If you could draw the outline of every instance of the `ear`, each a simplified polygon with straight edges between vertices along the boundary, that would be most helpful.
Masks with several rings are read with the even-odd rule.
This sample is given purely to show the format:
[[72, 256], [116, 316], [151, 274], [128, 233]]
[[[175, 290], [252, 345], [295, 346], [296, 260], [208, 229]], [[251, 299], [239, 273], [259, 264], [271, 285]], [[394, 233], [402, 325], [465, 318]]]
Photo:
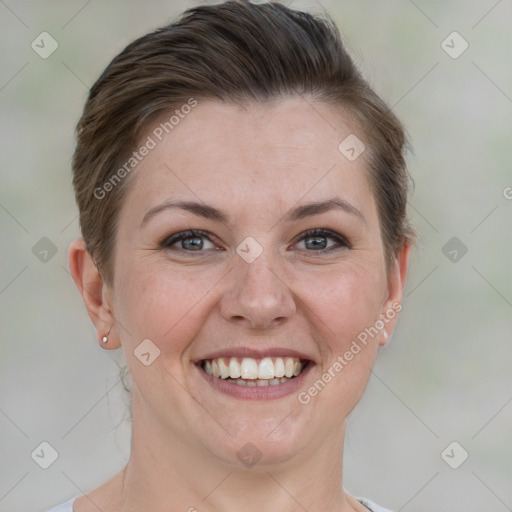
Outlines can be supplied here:
[[[71, 243], [68, 253], [70, 271], [73, 279], [81, 295], [88, 312], [89, 316], [96, 327], [98, 342], [102, 348], [114, 349], [120, 346], [119, 340], [115, 328], [115, 321], [110, 290], [97, 268], [93, 259], [87, 249], [85, 239], [79, 238]], [[108, 342], [103, 344], [102, 337], [108, 335]]]
[[399, 313], [402, 308], [401, 301], [407, 275], [411, 245], [406, 243], [396, 256], [393, 267], [388, 276], [387, 296], [385, 298], [382, 306], [381, 317], [384, 327], [380, 330], [379, 341], [380, 346], [386, 345], [389, 341], [397, 321]]

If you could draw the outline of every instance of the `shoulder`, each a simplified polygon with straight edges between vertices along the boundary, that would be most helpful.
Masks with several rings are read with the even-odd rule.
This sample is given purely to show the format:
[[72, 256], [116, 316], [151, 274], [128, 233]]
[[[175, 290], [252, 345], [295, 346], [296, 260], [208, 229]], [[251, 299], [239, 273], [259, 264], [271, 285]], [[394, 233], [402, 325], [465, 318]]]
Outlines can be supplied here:
[[56, 506], [48, 511], [46, 512], [73, 512], [73, 504], [76, 498], [76, 496], [67, 501]]
[[384, 508], [365, 498], [357, 497], [359, 498], [355, 498], [372, 512], [393, 512], [388, 509]]

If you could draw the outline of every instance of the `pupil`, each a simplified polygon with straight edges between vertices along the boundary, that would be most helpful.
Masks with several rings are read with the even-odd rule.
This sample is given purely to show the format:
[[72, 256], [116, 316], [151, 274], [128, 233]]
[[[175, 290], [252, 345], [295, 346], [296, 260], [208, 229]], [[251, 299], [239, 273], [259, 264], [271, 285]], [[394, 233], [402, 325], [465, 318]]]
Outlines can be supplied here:
[[202, 239], [199, 237], [193, 237], [195, 238], [190, 238], [183, 240], [183, 244], [184, 248], [193, 248], [191, 249], [197, 248], [202, 249], [203, 243]]
[[[321, 236], [319, 237], [311, 237], [307, 240], [309, 240], [313, 242], [312, 248], [317, 248], [324, 249], [326, 245], [326, 238]], [[306, 245], [309, 249], [308, 245], [308, 242], [306, 240]]]

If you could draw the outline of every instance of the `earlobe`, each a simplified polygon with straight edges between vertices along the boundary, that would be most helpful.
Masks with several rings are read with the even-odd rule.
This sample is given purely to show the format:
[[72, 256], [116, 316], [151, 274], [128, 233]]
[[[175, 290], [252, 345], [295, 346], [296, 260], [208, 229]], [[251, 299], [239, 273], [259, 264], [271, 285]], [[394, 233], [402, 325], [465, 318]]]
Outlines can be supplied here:
[[81, 238], [72, 242], [69, 248], [68, 254], [69, 260], [69, 266], [72, 277], [81, 295], [88, 312], [89, 316], [96, 327], [98, 340], [100, 340], [100, 346], [106, 347], [107, 343], [103, 341], [104, 337], [108, 337], [108, 348], [117, 348], [119, 345], [111, 334], [115, 325], [115, 321], [111, 307], [107, 302], [108, 288], [91, 255], [87, 249], [85, 239]]

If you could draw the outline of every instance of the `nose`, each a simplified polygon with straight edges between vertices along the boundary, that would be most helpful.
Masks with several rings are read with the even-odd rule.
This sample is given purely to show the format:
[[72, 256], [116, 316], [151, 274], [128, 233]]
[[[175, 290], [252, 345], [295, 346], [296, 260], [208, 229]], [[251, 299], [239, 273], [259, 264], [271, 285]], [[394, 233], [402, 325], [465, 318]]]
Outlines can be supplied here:
[[283, 271], [279, 272], [280, 266], [272, 255], [271, 249], [266, 249], [252, 263], [248, 263], [237, 255], [235, 264], [236, 268], [228, 274], [229, 284], [221, 299], [220, 308], [222, 316], [228, 321], [234, 323], [251, 330], [266, 330], [282, 324], [296, 312], [296, 306], [292, 292], [287, 283]]

